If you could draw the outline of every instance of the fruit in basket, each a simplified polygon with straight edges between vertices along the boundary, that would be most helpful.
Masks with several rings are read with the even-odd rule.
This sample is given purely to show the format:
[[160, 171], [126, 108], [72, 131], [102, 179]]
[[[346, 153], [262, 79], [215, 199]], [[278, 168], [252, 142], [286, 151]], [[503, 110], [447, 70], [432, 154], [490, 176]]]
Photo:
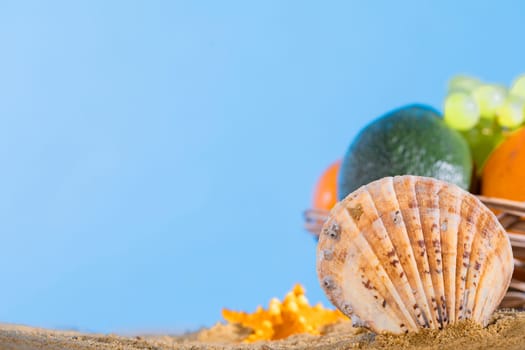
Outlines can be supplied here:
[[521, 97], [512, 95], [507, 98], [507, 99], [503, 105], [497, 110], [497, 119], [500, 125], [507, 128], [515, 128], [522, 124], [525, 119], [525, 99]]
[[382, 177], [407, 174], [434, 177], [457, 185], [464, 189], [469, 189], [472, 172], [472, 160], [468, 145], [461, 135], [447, 126], [434, 109], [423, 105], [410, 105], [392, 111], [372, 122], [361, 131], [351, 144], [344, 158], [339, 175], [338, 195], [340, 200], [359, 187]]
[[457, 75], [448, 81], [448, 92], [462, 92], [469, 93], [473, 91], [477, 87], [483, 83], [477, 78], [466, 75]]
[[504, 140], [504, 134], [502, 128], [495, 120], [481, 119], [475, 127], [469, 130], [463, 131], [461, 133], [467, 141], [471, 150], [472, 155], [476, 170], [477, 175], [481, 175], [482, 170], [487, 158], [496, 146]]
[[525, 98], [525, 74], [524, 74], [520, 76], [513, 82], [513, 83], [510, 89], [510, 94], [516, 96], [520, 97]]
[[475, 100], [479, 108], [480, 117], [486, 119], [493, 119], [497, 111], [504, 103], [507, 95], [506, 90], [504, 87], [492, 84], [481, 84], [472, 91], [472, 96]]
[[330, 165], [323, 173], [317, 182], [314, 191], [312, 205], [312, 209], [329, 210], [334, 206], [337, 201], [337, 179], [341, 163], [341, 160], [338, 160]]
[[317, 270], [320, 283], [331, 302], [347, 316], [378, 333], [385, 332], [399, 333], [416, 332], [422, 328], [441, 328], [467, 318], [485, 326], [504, 296], [511, 280], [513, 269], [513, 254], [508, 236], [494, 214], [474, 196], [454, 185], [428, 177], [410, 176], [385, 177], [361, 187], [336, 205], [322, 229], [317, 250]]
[[468, 130], [474, 127], [480, 119], [480, 111], [475, 99], [467, 93], [459, 92], [455, 92], [446, 97], [444, 109], [444, 117], [445, 123], [455, 130]]
[[493, 197], [497, 197], [520, 201], [525, 201], [525, 128], [521, 128], [514, 132], [493, 151], [487, 161], [483, 170], [481, 191], [482, 195]]
[[525, 119], [525, 75], [521, 75], [514, 81], [509, 90], [505, 86], [498, 84], [489, 84], [468, 76], [460, 75], [449, 80], [448, 93], [444, 103], [445, 122], [451, 127], [461, 132], [469, 144], [474, 162], [477, 176], [481, 175], [484, 164], [488, 156], [507, 135], [524, 123]]

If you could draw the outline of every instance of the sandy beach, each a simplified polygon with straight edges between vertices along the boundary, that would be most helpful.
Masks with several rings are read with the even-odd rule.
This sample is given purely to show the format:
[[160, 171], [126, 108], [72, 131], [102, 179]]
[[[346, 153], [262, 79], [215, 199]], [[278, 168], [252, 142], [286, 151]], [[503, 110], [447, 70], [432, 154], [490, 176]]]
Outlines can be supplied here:
[[102, 349], [106, 350], [123, 349], [154, 349], [158, 350], [169, 349], [223, 349], [227, 350], [240, 349], [258, 350], [279, 349], [347, 349], [351, 348], [370, 349], [483, 349], [495, 348], [514, 349], [523, 349], [525, 345], [525, 311], [502, 310], [495, 313], [488, 327], [484, 328], [470, 323], [461, 323], [441, 331], [435, 330], [425, 330], [418, 333], [400, 336], [386, 335], [377, 335], [363, 328], [353, 328], [348, 321], [327, 327], [321, 336], [305, 335], [296, 335], [279, 341], [265, 341], [248, 344], [240, 342], [246, 335], [248, 330], [232, 325], [218, 324], [210, 328], [183, 335], [147, 335], [127, 336], [96, 334], [87, 334], [70, 331], [49, 330], [17, 325], [0, 324], [0, 348], [5, 350], [54, 349]]

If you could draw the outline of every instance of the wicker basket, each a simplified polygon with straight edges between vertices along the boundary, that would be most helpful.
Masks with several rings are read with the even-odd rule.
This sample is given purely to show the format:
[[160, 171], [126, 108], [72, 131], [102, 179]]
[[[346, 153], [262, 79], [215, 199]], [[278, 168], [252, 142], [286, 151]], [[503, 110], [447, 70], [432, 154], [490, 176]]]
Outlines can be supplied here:
[[[525, 203], [510, 200], [480, 196], [477, 196], [485, 205], [499, 213], [497, 217], [507, 232], [512, 246], [515, 266], [512, 280], [509, 288], [500, 306], [505, 307], [520, 308], [525, 307], [525, 207]], [[328, 218], [329, 212], [324, 210], [309, 209], [304, 212], [305, 224], [305, 228], [317, 239], [325, 220]]]

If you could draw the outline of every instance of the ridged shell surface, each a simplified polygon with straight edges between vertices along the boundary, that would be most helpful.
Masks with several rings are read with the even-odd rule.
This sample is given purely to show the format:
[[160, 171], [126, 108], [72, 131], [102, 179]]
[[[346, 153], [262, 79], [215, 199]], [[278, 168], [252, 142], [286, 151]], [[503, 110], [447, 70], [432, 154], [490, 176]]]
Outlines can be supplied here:
[[353, 320], [377, 332], [405, 333], [425, 328], [440, 328], [463, 319], [470, 319], [485, 326], [491, 315], [502, 299], [509, 285], [513, 269], [513, 257], [509, 238], [493, 213], [474, 196], [454, 185], [431, 178], [405, 175], [380, 179], [362, 187], [350, 194], [333, 208], [320, 234], [317, 252], [317, 270], [320, 283], [333, 304]]

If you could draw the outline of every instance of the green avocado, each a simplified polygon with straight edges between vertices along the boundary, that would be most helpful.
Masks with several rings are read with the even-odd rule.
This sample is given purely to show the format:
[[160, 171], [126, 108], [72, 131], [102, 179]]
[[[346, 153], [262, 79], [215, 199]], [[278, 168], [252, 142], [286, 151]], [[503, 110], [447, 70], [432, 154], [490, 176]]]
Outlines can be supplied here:
[[433, 177], [457, 185], [465, 190], [469, 190], [472, 173], [472, 159], [468, 144], [460, 134], [446, 125], [438, 112], [433, 108], [422, 105], [409, 105], [390, 112], [372, 122], [361, 131], [350, 145], [344, 157], [339, 174], [338, 185], [338, 198], [342, 199], [361, 186], [386, 176], [405, 175], [415, 175]]

